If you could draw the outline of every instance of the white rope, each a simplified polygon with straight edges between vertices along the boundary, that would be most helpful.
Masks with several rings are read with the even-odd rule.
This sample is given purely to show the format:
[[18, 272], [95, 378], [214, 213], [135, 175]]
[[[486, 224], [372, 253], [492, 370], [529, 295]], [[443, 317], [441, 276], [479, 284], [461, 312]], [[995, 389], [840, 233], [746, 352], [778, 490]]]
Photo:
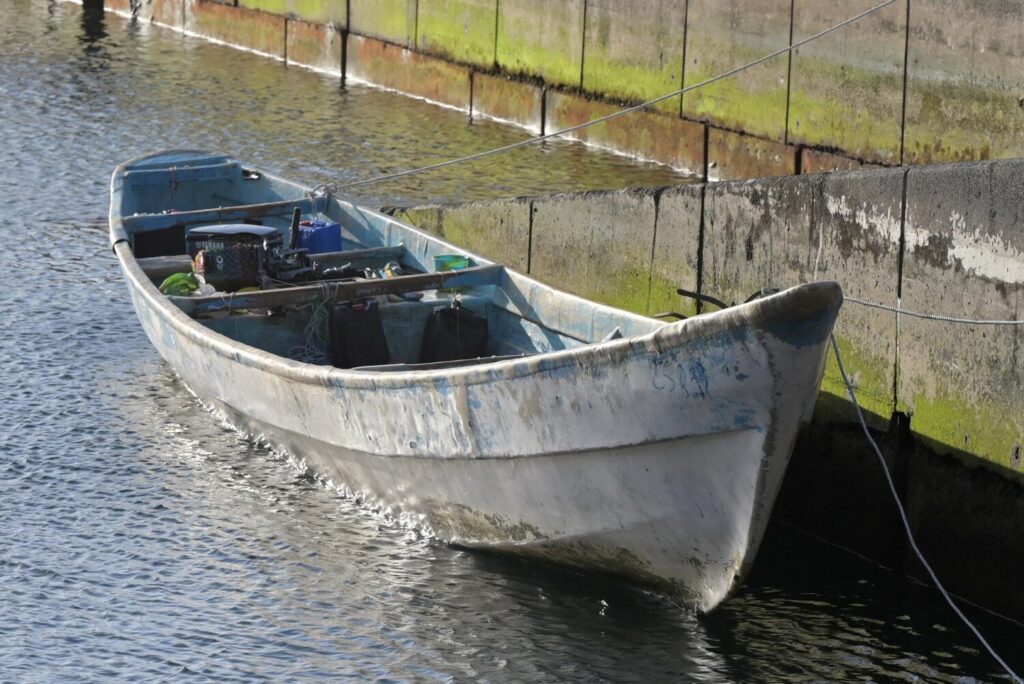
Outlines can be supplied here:
[[887, 0], [879, 4], [820, 32], [749, 62], [701, 82], [681, 88], [656, 98], [565, 129], [527, 139], [501, 147], [421, 167], [342, 184], [334, 184], [320, 187], [333, 192], [344, 189], [390, 180], [492, 156], [549, 139], [562, 136], [651, 106], [674, 97], [709, 85], [759, 65], [773, 58], [792, 51], [842, 28], [893, 4], [897, 0]]
[[1024, 320], [972, 319], [925, 313], [903, 309], [900, 305], [891, 306], [862, 300], [845, 295], [844, 300], [868, 307], [887, 311], [922, 319], [973, 325], [1002, 325], [1011, 326], [1024, 325]]
[[835, 337], [831, 335], [830, 341], [840, 373], [854, 407], [863, 432], [875, 452], [881, 466], [898, 511], [911, 548], [946, 601], [957, 615], [972, 632], [988, 652], [1014, 681], [1020, 684], [1024, 681], [998, 654], [985, 639], [977, 628], [959, 608], [943, 585], [917, 545], [910, 526], [904, 507], [897, 492], [887, 464], [876, 442], [870, 433], [855, 394], [853, 386], [846, 372]]

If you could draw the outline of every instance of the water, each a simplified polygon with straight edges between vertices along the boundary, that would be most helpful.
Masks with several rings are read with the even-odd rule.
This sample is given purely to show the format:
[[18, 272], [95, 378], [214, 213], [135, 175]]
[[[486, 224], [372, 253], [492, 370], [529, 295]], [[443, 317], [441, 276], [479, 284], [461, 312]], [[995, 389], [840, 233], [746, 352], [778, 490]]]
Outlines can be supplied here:
[[[515, 559], [457, 550], [422, 538], [346, 501], [265, 449], [246, 441], [201, 408], [150, 348], [134, 317], [104, 234], [108, 177], [117, 162], [162, 147], [202, 147], [226, 151], [283, 175], [311, 183], [396, 170], [510, 142], [523, 133], [493, 124], [468, 124], [463, 115], [369, 88], [339, 89], [332, 79], [109, 15], [86, 14], [73, 5], [4, 0], [0, 19], [0, 273], [0, 681], [227, 681], [333, 679], [404, 681], [816, 681], [841, 679], [959, 681], [996, 679], [999, 672], [933, 593], [783, 526], [773, 525], [748, 586], [713, 616], [695, 620], [667, 600], [612, 581]], [[554, 142], [482, 164], [363, 190], [359, 199], [377, 205], [672, 182], [671, 172]], [[979, 613], [981, 627], [1019, 663], [1022, 630]]]

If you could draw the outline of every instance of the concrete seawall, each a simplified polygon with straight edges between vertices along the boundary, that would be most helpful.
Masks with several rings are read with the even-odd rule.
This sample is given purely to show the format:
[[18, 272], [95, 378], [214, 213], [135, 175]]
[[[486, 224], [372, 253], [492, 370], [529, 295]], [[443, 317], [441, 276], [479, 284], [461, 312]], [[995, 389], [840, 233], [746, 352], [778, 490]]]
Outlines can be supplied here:
[[[614, 110], [624, 103], [640, 102], [701, 81], [811, 35], [875, 5], [875, 1], [824, 5], [806, 0], [639, 0], [627, 3], [602, 0], [268, 0], [104, 0], [107, 8], [301, 65], [399, 90], [480, 116], [498, 118], [538, 131], [558, 130]], [[725, 81], [663, 102], [654, 111], [637, 113], [576, 134], [579, 139], [626, 154], [661, 162], [709, 179], [735, 179], [854, 168], [1024, 156], [1024, 35], [1017, 29], [1024, 20], [1024, 5], [1010, 0], [898, 0], [894, 4], [838, 32]]]
[[[678, 286], [736, 302], [763, 287], [781, 287], [819, 279], [836, 279], [850, 298], [958, 318], [1020, 320], [1024, 303], [1024, 195], [1024, 159], [811, 175], [395, 209], [396, 216], [579, 295], [646, 314], [669, 310], [694, 314], [695, 304], [674, 294]], [[920, 319], [847, 302], [835, 333], [871, 426], [880, 433], [918, 535], [955, 591], [1005, 612], [1024, 616], [1024, 596], [1005, 597], [1005, 588], [1024, 582], [1024, 407], [1021, 327], [964, 325]], [[905, 565], [903, 535], [875, 458], [862, 437], [834, 359], [829, 360], [813, 424], [795, 458], [779, 507], [779, 516], [896, 567]]]
[[[579, 134], [590, 143], [690, 170], [705, 178], [780, 177], [395, 210], [399, 216], [466, 247], [586, 297], [649, 315], [664, 310], [697, 313], [694, 303], [674, 295], [678, 286], [737, 302], [760, 288], [835, 278], [851, 297], [909, 310], [973, 319], [1020, 319], [1024, 286], [1024, 159], [1024, 111], [1014, 89], [1024, 89], [1024, 44], [1014, 28], [1024, 17], [1024, 6], [1002, 0], [977, 5], [935, 0], [902, 0], [847, 32], [756, 69], [743, 78]], [[803, 0], [755, 3], [655, 0], [618, 4], [596, 0], [347, 0], [238, 0], [238, 6], [203, 0], [104, 0], [107, 8], [300, 65], [398, 90], [479, 116], [497, 118], [537, 131], [559, 129], [712, 75], [820, 29], [869, 6], [822, 10]], [[836, 335], [872, 427], [879, 432], [921, 544], [954, 592], [1024, 619], [1024, 593], [1006, 591], [1024, 582], [1024, 400], [1020, 354], [1021, 327], [959, 326], [846, 303]], [[878, 467], [861, 435], [833, 359], [829, 362], [815, 416], [785, 483], [777, 515], [891, 565], [914, 571]], [[922, 167], [904, 165], [989, 157], [1008, 159]]]

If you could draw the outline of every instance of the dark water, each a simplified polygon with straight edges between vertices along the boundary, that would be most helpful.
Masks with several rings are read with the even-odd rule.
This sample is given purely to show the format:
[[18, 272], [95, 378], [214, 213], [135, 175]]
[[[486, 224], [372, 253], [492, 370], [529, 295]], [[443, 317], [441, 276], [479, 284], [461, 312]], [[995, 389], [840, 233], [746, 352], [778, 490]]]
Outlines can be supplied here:
[[[104, 235], [108, 177], [115, 164], [163, 146], [216, 148], [309, 183], [400, 169], [510, 142], [523, 133], [368, 88], [339, 89], [331, 79], [232, 50], [65, 4], [3, 0], [0, 6], [0, 333], [0, 681], [234, 681], [328, 679], [403, 681], [826, 681], [830, 680], [971, 681], [998, 678], [995, 667], [932, 592], [784, 527], [773, 526], [749, 586], [717, 613], [697, 621], [668, 601], [609, 580], [439, 545], [343, 500], [278, 456], [241, 438], [201, 409], [147, 344], [132, 312]], [[671, 182], [667, 172], [556, 142], [479, 165], [366, 190], [360, 197], [372, 205]], [[1022, 630], [983, 615], [975, 616], [1008, 657], [1021, 661]]]

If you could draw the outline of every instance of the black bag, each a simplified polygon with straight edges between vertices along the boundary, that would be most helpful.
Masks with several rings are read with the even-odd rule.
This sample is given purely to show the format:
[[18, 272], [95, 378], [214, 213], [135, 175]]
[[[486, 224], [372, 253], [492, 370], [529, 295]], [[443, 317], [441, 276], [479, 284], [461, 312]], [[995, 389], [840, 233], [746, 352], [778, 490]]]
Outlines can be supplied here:
[[329, 350], [332, 363], [337, 368], [349, 368], [372, 365], [384, 365], [390, 363], [390, 355], [377, 302], [372, 300], [364, 303], [355, 303], [349, 302], [337, 304], [331, 309], [329, 319]]
[[426, 363], [474, 359], [484, 355], [488, 336], [488, 324], [486, 318], [465, 309], [460, 306], [435, 309], [428, 319], [421, 348], [420, 363]]

